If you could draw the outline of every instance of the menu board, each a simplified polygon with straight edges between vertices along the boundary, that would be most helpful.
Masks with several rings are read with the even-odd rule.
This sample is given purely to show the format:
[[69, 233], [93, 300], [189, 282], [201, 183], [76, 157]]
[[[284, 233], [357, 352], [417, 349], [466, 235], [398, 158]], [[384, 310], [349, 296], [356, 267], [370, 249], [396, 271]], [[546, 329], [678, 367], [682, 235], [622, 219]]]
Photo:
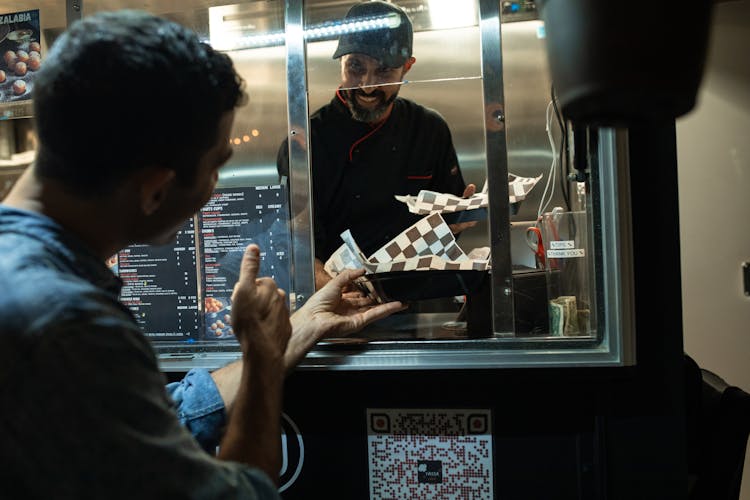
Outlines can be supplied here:
[[285, 192], [280, 185], [216, 190], [209, 201], [199, 213], [202, 254], [202, 284], [204, 292], [205, 319], [204, 332], [205, 338], [215, 340], [234, 338], [230, 315], [232, 290], [239, 277], [240, 267], [245, 248], [251, 243], [258, 243], [261, 253], [259, 276], [272, 277], [280, 288], [289, 291], [289, 260], [290, 236], [288, 230], [288, 211]]
[[141, 328], [150, 337], [157, 340], [195, 340], [200, 324], [200, 315], [198, 305], [195, 220], [191, 219], [186, 222], [178, 233], [175, 242], [168, 246], [133, 245], [119, 252], [117, 257], [116, 270], [123, 282], [121, 301], [130, 308]]
[[231, 324], [231, 297], [233, 288], [238, 278], [242, 257], [248, 244], [257, 243], [262, 251], [259, 275], [272, 277], [280, 288], [288, 291], [290, 286], [289, 262], [290, 236], [288, 228], [289, 215], [285, 187], [281, 185], [264, 186], [217, 189], [209, 201], [196, 216], [187, 221], [178, 233], [175, 242], [170, 245], [156, 247], [141, 245], [133, 245], [119, 252], [110, 264], [113, 270], [124, 281], [120, 299], [131, 309], [145, 334], [154, 341], [179, 341], [189, 343], [201, 341], [231, 341], [235, 339]]

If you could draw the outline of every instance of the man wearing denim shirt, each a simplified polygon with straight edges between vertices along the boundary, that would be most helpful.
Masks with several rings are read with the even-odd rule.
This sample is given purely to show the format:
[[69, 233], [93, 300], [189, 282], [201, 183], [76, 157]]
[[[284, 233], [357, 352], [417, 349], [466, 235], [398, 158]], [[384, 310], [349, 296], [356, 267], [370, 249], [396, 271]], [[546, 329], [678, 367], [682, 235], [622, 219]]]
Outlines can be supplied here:
[[217, 169], [232, 155], [229, 140], [235, 108], [244, 102], [242, 83], [228, 57], [213, 50], [190, 31], [174, 23], [135, 10], [95, 14], [75, 23], [55, 42], [34, 81], [34, 110], [39, 146], [36, 158], [0, 206], [0, 408], [0, 497], [5, 498], [165, 498], [278, 498], [275, 482], [280, 468], [280, 413], [284, 376], [322, 336], [347, 334], [402, 307], [398, 302], [369, 308], [362, 299], [343, 297], [342, 292], [361, 272], [345, 272], [309, 299], [290, 319], [284, 294], [270, 278], [258, 277], [259, 247], [250, 244], [242, 259], [240, 277], [233, 294], [232, 323], [242, 351], [242, 360], [214, 372], [192, 370], [182, 382], [166, 385], [152, 349], [127, 308], [117, 300], [122, 282], [104, 265], [108, 256], [133, 243], [164, 244], [173, 239], [183, 222], [208, 200], [218, 179]]

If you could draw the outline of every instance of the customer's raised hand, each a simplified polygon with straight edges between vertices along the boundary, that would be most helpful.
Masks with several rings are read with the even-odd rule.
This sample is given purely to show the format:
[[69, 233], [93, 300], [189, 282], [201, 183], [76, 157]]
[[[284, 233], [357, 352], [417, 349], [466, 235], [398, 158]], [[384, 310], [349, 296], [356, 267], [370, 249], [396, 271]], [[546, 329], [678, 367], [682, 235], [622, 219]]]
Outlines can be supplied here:
[[291, 327], [285, 292], [278, 288], [274, 280], [266, 277], [257, 278], [260, 262], [260, 251], [257, 245], [251, 244], [246, 249], [242, 260], [239, 279], [233, 290], [231, 315], [233, 328], [244, 353], [254, 358], [261, 356], [266, 360], [282, 360], [291, 334]]

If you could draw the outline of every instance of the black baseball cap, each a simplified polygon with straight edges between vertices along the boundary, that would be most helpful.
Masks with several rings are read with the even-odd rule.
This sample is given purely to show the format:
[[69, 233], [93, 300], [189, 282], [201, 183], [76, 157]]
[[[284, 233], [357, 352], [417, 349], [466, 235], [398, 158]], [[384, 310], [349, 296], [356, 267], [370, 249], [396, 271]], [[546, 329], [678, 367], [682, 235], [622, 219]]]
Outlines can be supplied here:
[[394, 68], [402, 66], [408, 61], [412, 54], [413, 31], [411, 21], [405, 12], [399, 7], [393, 4], [378, 0], [374, 0], [357, 4], [351, 7], [342, 22], [346, 24], [361, 21], [380, 20], [374, 28], [367, 28], [341, 35], [336, 51], [333, 55], [333, 60], [347, 54], [356, 53], [365, 54], [378, 60], [387, 67]]

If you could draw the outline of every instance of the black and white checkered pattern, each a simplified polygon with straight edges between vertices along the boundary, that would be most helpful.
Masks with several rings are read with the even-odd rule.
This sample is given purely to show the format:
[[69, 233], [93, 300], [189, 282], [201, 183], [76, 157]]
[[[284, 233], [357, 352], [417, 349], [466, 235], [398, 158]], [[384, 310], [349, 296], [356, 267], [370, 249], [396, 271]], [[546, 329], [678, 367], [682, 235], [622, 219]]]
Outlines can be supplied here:
[[509, 174], [509, 203], [515, 203], [524, 200], [528, 194], [539, 181], [542, 177], [542, 175], [535, 178], [528, 178], [516, 176], [512, 174]]
[[425, 217], [394, 238], [370, 257], [369, 261], [380, 263], [409, 259], [418, 256], [433, 256], [443, 257], [448, 260], [463, 260], [467, 258], [464, 253], [458, 246], [452, 233], [440, 214], [436, 212]]
[[407, 204], [409, 211], [418, 214], [428, 214], [433, 212], [450, 213], [474, 209], [488, 206], [488, 198], [486, 194], [478, 193], [469, 198], [465, 198], [443, 193], [438, 193], [433, 191], [421, 190], [416, 197], [409, 195], [404, 196], [396, 195], [396, 199]]
[[337, 250], [328, 260], [325, 264], [324, 268], [328, 274], [334, 276], [345, 269], [358, 269], [364, 267], [364, 264], [360, 258], [353, 253], [346, 244], [342, 244]]
[[421, 191], [418, 196], [416, 206], [421, 210], [427, 210], [423, 213], [428, 213], [432, 211], [445, 212], [454, 212], [474, 209], [488, 206], [488, 198], [486, 194], [476, 194], [469, 198], [465, 198], [428, 191]]
[[[487, 207], [489, 195], [484, 190], [468, 198], [464, 198], [446, 193], [442, 193], [426, 190], [421, 190], [416, 197], [409, 195], [395, 195], [396, 199], [407, 204], [409, 212], [419, 214], [428, 214], [433, 212], [450, 213]], [[542, 177], [530, 178], [520, 177], [513, 174], [508, 174], [509, 203], [516, 203], [523, 200]]]
[[434, 212], [408, 228], [368, 258], [364, 256], [348, 230], [340, 235], [345, 242], [331, 257], [325, 264], [326, 271], [334, 275], [347, 268], [366, 268], [368, 273], [377, 273], [397, 271], [438, 269], [439, 270], [486, 270], [489, 265], [488, 260], [471, 260], [459, 247], [447, 224], [438, 212]]

